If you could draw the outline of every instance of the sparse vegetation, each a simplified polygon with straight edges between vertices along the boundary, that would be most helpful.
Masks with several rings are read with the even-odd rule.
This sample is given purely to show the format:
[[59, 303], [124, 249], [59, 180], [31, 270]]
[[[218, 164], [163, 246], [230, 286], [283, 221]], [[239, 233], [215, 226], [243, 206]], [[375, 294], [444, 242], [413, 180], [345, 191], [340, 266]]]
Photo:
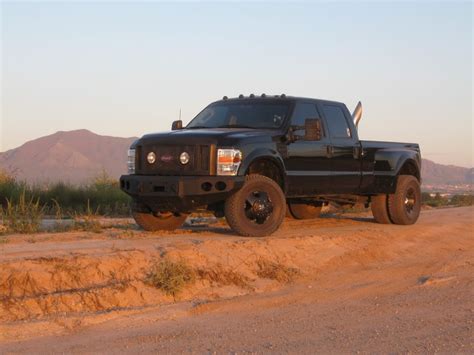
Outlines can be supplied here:
[[9, 200], [14, 205], [18, 203], [23, 194], [26, 200], [31, 200], [38, 201], [45, 214], [49, 215], [53, 215], [57, 218], [68, 217], [73, 214], [86, 214], [89, 207], [100, 215], [113, 216], [129, 216], [130, 212], [130, 198], [120, 190], [119, 182], [113, 179], [104, 172], [87, 184], [80, 186], [72, 185], [60, 182], [52, 184], [42, 185], [29, 185], [25, 182], [17, 181], [13, 176], [0, 171], [0, 205], [5, 209]]
[[28, 200], [24, 190], [19, 197], [18, 201], [15, 203], [8, 199], [6, 202], [6, 207], [1, 209], [1, 218], [3, 222], [4, 229], [8, 232], [23, 233], [35, 233], [39, 231], [41, 225], [41, 221], [43, 217], [43, 208], [40, 204], [39, 199], [35, 200], [31, 196]]
[[186, 264], [184, 260], [174, 261], [166, 258], [161, 261], [153, 265], [149, 273], [146, 275], [145, 282], [150, 285], [160, 289], [168, 295], [175, 297], [181, 293], [185, 286], [191, 284], [195, 281], [195, 272], [191, 267]]
[[474, 204], [474, 195], [470, 194], [449, 196], [444, 196], [439, 193], [432, 194], [427, 192], [422, 192], [422, 204], [432, 207], [455, 206], [470, 206]]
[[265, 278], [275, 280], [281, 283], [287, 283], [291, 282], [300, 274], [299, 270], [295, 268], [289, 267], [279, 262], [275, 262], [264, 259], [259, 259], [257, 262], [257, 275], [262, 278]]
[[234, 285], [238, 286], [242, 288], [249, 288], [249, 284], [250, 280], [244, 275], [235, 271], [234, 269], [225, 268], [220, 264], [215, 265], [217, 266], [206, 268], [198, 268], [196, 271], [197, 277], [201, 279], [208, 280], [211, 284], [224, 285]]
[[102, 226], [99, 220], [100, 216], [98, 210], [99, 212], [99, 206], [95, 211], [91, 208], [89, 200], [87, 203], [87, 207], [85, 213], [81, 215], [76, 214], [72, 215], [73, 219], [72, 229], [76, 230], [80, 230], [97, 233], [101, 232]]

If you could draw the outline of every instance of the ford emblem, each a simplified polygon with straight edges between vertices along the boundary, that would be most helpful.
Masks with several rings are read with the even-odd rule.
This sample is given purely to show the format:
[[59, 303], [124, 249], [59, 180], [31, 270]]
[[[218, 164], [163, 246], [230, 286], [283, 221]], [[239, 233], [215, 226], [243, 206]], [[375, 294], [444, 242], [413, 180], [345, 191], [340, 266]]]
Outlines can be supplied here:
[[174, 159], [172, 155], [162, 155], [164, 156], [160, 156], [162, 157], [160, 158], [162, 162], [168, 163], [172, 161], [174, 160], [172, 159]]

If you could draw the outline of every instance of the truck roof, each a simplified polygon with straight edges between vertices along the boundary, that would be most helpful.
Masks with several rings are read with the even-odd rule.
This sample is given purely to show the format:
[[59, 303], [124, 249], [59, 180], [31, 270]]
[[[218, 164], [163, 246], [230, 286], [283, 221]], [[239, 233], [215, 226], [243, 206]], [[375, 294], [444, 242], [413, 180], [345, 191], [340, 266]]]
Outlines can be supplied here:
[[240, 95], [237, 97], [233, 97], [233, 98], [225, 96], [220, 100], [213, 102], [213, 104], [217, 103], [226, 102], [246, 101], [255, 100], [271, 100], [294, 101], [313, 101], [318, 102], [331, 103], [340, 105], [344, 105], [344, 103], [336, 101], [331, 100], [311, 98], [303, 97], [291, 96], [283, 94], [279, 95], [269, 95], [263, 94], [259, 95], [251, 94], [248, 96]]

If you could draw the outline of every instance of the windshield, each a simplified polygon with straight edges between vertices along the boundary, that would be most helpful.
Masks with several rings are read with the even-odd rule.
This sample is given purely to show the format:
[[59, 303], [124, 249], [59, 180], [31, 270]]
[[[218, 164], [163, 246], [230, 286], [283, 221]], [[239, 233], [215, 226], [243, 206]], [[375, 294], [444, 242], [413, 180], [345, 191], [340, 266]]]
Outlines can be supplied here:
[[273, 129], [280, 128], [288, 115], [290, 102], [273, 101], [268, 100], [262, 101], [251, 100], [253, 101], [219, 102], [211, 105], [206, 108], [200, 113], [187, 125], [186, 129], [211, 128], [244, 128], [267, 129]]

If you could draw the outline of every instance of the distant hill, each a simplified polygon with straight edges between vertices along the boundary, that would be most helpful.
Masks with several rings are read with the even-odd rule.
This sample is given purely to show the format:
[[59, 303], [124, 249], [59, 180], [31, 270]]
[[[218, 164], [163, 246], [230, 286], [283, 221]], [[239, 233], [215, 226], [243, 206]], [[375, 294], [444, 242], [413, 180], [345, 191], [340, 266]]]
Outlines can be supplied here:
[[[67, 132], [63, 131], [30, 141], [19, 147], [0, 154], [0, 168], [14, 173], [17, 178], [32, 183], [38, 183], [62, 181], [78, 184], [86, 182], [99, 175], [102, 171], [106, 171], [110, 176], [118, 178], [122, 174], [126, 172], [126, 156], [128, 147], [136, 138], [122, 138], [98, 135], [87, 130], [76, 130]], [[450, 165], [441, 165], [425, 159], [423, 160], [422, 175], [424, 184], [437, 185], [473, 184], [474, 170]]]
[[87, 130], [66, 131], [62, 131], [30, 141], [19, 147], [0, 154], [0, 168], [13, 173], [18, 179], [27, 181], [31, 183], [38, 183], [62, 181], [77, 184], [86, 182], [99, 175], [103, 170], [113, 177], [117, 177], [126, 172], [126, 161], [127, 151], [130, 145], [136, 138], [121, 138], [97, 135]]
[[460, 167], [452, 165], [446, 165], [438, 164], [432, 161], [423, 158], [422, 167], [422, 176], [424, 184], [439, 185], [458, 185], [467, 184], [472, 185], [474, 181], [474, 168], [468, 168]]

